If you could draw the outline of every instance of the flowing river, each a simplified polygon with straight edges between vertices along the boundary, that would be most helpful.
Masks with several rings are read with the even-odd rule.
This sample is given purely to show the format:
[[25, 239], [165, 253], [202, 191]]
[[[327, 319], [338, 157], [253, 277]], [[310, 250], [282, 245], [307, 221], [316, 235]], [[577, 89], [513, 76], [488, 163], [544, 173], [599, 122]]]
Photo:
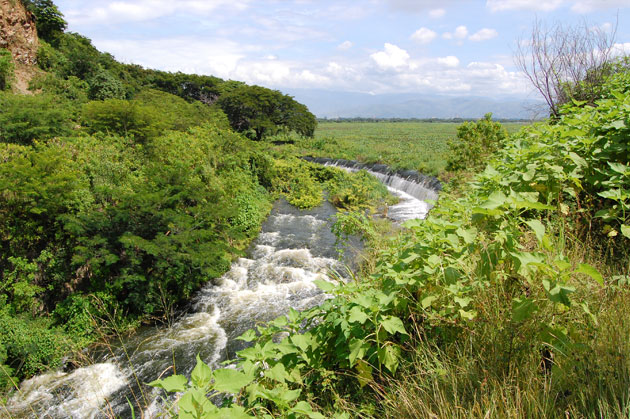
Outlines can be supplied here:
[[[357, 239], [343, 253], [345, 258], [340, 261], [331, 227], [336, 209], [327, 202], [312, 210], [298, 210], [282, 200], [276, 202], [257, 239], [252, 242], [245, 257], [234, 262], [229, 272], [204, 286], [194, 298], [188, 310], [169, 327], [146, 327], [130, 338], [102, 353], [92, 354], [93, 364], [69, 372], [59, 371], [40, 375], [23, 382], [19, 391], [8, 402], [6, 408], [0, 407], [0, 417], [27, 418], [33, 417], [68, 418], [132, 417], [130, 403], [137, 417], [155, 417], [162, 406], [159, 391], [146, 385], [162, 374], [171, 376], [174, 367], [178, 374], [189, 375], [194, 367], [197, 353], [208, 364], [215, 367], [244, 347], [242, 342], [234, 339], [257, 324], [271, 320], [293, 309], [304, 310], [319, 304], [327, 297], [312, 282], [317, 279], [330, 280], [332, 272], [343, 281], [348, 268], [353, 266], [353, 249], [361, 249]], [[328, 160], [316, 162], [354, 170], [365, 169], [379, 178], [400, 198], [400, 202], [388, 209], [388, 216], [396, 221], [425, 217], [431, 206], [425, 200], [436, 200], [440, 185], [436, 180], [413, 173], [392, 173], [382, 166], [365, 166], [353, 162]]]

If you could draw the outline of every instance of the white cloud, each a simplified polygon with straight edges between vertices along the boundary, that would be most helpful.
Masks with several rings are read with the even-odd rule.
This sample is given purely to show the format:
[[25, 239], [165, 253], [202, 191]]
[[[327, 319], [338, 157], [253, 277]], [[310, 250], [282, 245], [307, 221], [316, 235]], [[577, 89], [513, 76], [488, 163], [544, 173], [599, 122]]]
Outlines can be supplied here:
[[423, 12], [428, 10], [431, 11], [443, 9], [447, 6], [451, 5], [460, 6], [470, 1], [468, 0], [383, 0], [389, 4], [392, 9], [408, 12]]
[[109, 52], [121, 61], [139, 64], [146, 67], [170, 71], [180, 71], [215, 75], [219, 77], [228, 77], [238, 65], [239, 61], [245, 58], [248, 53], [259, 52], [259, 48], [240, 44], [229, 40], [216, 39], [204, 40], [188, 37], [181, 37], [177, 38], [144, 40], [102, 40], [94, 39], [95, 46], [101, 50]]
[[493, 29], [484, 28], [469, 37], [470, 40], [476, 42], [488, 40], [494, 38], [498, 36], [498, 32], [497, 31]]
[[83, 4], [81, 9], [70, 9], [65, 14], [70, 24], [78, 26], [87, 26], [95, 24], [114, 24], [126, 22], [134, 22], [147, 21], [181, 12], [200, 15], [207, 15], [221, 7], [226, 7], [238, 10], [246, 9], [250, 0], [209, 0], [205, 1], [185, 0], [137, 0], [115, 1], [111, 2], [101, 0], [88, 4]]
[[630, 5], [628, 0], [579, 0], [572, 5], [571, 10], [577, 13], [583, 14], [591, 12], [598, 10], [614, 8], [619, 8], [626, 7], [630, 6]]
[[442, 17], [446, 14], [446, 10], [441, 8], [437, 9], [434, 9], [429, 11], [429, 17], [436, 19]]
[[416, 31], [411, 35], [411, 39], [418, 42], [422, 44], [427, 44], [434, 40], [437, 36], [437, 33], [425, 27], [422, 27]]
[[461, 40], [465, 39], [468, 35], [468, 30], [466, 26], [461, 25], [456, 28], [454, 32], [447, 32], [442, 34], [443, 38], [448, 39], [454, 39]]
[[438, 64], [448, 67], [454, 68], [459, 66], [460, 62], [460, 60], [455, 56], [448, 56], [444, 57], [441, 57], [436, 60]]
[[353, 47], [355, 45], [350, 41], [346, 40], [337, 46], [338, 49], [343, 50], [347, 50]]
[[571, 10], [576, 13], [584, 14], [599, 10], [627, 7], [630, 5], [628, 0], [544, 0], [540, 1], [530, 0], [487, 0], [486, 6], [492, 11], [522, 10], [548, 12], [556, 10], [561, 7], [567, 5], [571, 5]]
[[409, 54], [404, 50], [395, 45], [386, 42], [384, 46], [384, 51], [380, 51], [372, 54], [370, 56], [380, 69], [395, 69], [407, 66], [410, 58]]
[[[492, 11], [519, 10], [542, 11], [551, 11], [555, 10], [564, 4], [567, 0], [487, 0], [486, 6]], [[598, 2], [603, 0], [594, 0]]]
[[619, 56], [630, 55], [630, 42], [625, 42], [627, 43], [615, 43], [612, 49], [612, 55], [615, 56]]

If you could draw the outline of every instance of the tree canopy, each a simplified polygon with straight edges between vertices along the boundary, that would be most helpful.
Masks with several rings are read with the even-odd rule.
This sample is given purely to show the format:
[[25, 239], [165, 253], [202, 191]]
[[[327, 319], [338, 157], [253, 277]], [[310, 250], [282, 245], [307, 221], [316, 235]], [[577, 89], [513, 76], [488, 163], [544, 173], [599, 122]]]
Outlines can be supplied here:
[[244, 134], [250, 138], [258, 141], [267, 136], [276, 134], [283, 130], [294, 131], [302, 135], [312, 137], [316, 126], [315, 116], [303, 105], [295, 101], [291, 96], [285, 95], [278, 91], [258, 86], [250, 86], [243, 84], [230, 85], [226, 92], [222, 94], [218, 102], [228, 118], [233, 129]]

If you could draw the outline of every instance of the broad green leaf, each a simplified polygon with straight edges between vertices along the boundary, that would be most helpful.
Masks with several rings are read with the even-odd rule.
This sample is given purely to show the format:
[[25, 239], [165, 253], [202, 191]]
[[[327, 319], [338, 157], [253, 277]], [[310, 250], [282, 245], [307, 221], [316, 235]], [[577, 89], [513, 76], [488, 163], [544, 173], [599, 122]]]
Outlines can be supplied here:
[[576, 288], [564, 286], [559, 284], [555, 284], [555, 286], [550, 288], [548, 292], [548, 298], [552, 301], [556, 303], [560, 303], [568, 307], [572, 306], [569, 298], [569, 294], [574, 292]]
[[211, 382], [212, 378], [212, 371], [209, 366], [202, 361], [198, 354], [196, 357], [197, 361], [196, 365], [191, 374], [191, 380], [194, 386], [201, 389], [206, 389]]
[[526, 222], [526, 223], [534, 232], [539, 243], [542, 243], [545, 233], [545, 227], [540, 220], [534, 219]]
[[433, 254], [429, 256], [429, 257], [427, 260], [428, 264], [432, 266], [437, 266], [441, 264], [442, 260], [438, 255]]
[[521, 209], [529, 209], [548, 210], [552, 210], [555, 208], [551, 206], [541, 203], [537, 201], [533, 201], [515, 200], [514, 203], [515, 207]]
[[313, 411], [311, 405], [305, 401], [300, 401], [289, 411], [292, 413], [296, 413], [307, 416], [311, 419], [325, 419], [325, 417], [320, 413]]
[[465, 308], [472, 302], [472, 298], [466, 297], [459, 297], [455, 296], [453, 300], [463, 308]]
[[561, 271], [565, 271], [570, 268], [571, 268], [571, 264], [565, 261], [560, 259], [556, 259], [553, 263]]
[[196, 419], [200, 417], [205, 418], [213, 418], [217, 417], [221, 418], [225, 416], [213, 416], [220, 414], [219, 409], [208, 400], [205, 391], [198, 389], [191, 389], [184, 394], [177, 403], [179, 410], [179, 418], [184, 419]]
[[516, 322], [520, 322], [531, 317], [531, 316], [538, 308], [534, 301], [528, 298], [517, 298], [512, 301], [512, 320]]
[[504, 205], [507, 201], [507, 196], [500, 191], [494, 191], [488, 198], [485, 202], [480, 205], [481, 208], [491, 210], [496, 209]]
[[302, 334], [291, 335], [291, 340], [294, 345], [298, 347], [303, 351], [306, 352], [309, 347], [311, 343], [312, 339], [310, 335]]
[[498, 216], [503, 215], [505, 211], [498, 209], [490, 209], [479, 207], [475, 207], [471, 210], [473, 214], [478, 214], [494, 216]]
[[373, 381], [372, 373], [373, 369], [368, 363], [364, 361], [360, 361], [355, 368], [358, 373], [357, 379], [358, 378], [360, 386], [363, 387]]
[[272, 367], [271, 369], [265, 370], [264, 375], [269, 378], [276, 381], [283, 383], [287, 380], [288, 375], [284, 366], [281, 362]]
[[534, 267], [529, 265], [536, 264], [540, 264], [544, 262], [544, 255], [538, 253], [522, 252], [512, 252], [511, 255], [517, 259], [519, 267], [517, 272], [525, 277], [529, 277], [532, 272]]
[[586, 160], [585, 160], [574, 152], [570, 152], [568, 155], [571, 160], [579, 167], [585, 167], [588, 165], [587, 164]]
[[404, 335], [407, 335], [404, 325], [401, 319], [397, 317], [393, 316], [387, 316], [381, 320], [381, 325], [392, 335], [397, 332]]
[[579, 265], [579, 267], [576, 272], [582, 273], [588, 275], [593, 279], [599, 283], [600, 285], [604, 285], [604, 280], [602, 276], [595, 268], [590, 265], [584, 263]]
[[459, 312], [460, 317], [469, 320], [473, 320], [475, 319], [477, 315], [476, 311], [470, 310], [469, 311], [460, 309]]
[[301, 389], [296, 389], [294, 390], [285, 390], [280, 392], [279, 396], [280, 400], [288, 404], [298, 399], [301, 393]]
[[334, 284], [328, 281], [322, 280], [314, 280], [313, 283], [321, 290], [325, 292], [330, 292], [334, 290], [337, 286]]
[[617, 120], [612, 122], [612, 123], [607, 124], [605, 127], [611, 129], [609, 128], [616, 129], [624, 129], [626, 126], [625, 122], [622, 118], [621, 120]]
[[168, 392], [181, 392], [185, 390], [189, 379], [182, 375], [173, 375], [163, 379], [154, 381], [147, 384], [154, 387], [162, 388]]
[[374, 301], [367, 296], [363, 294], [358, 294], [350, 301], [354, 303], [355, 303], [365, 308], [370, 308]]
[[630, 174], [630, 167], [620, 163], [612, 162], [608, 161], [610, 162], [607, 162], [611, 169], [616, 172], [623, 175], [628, 174]]
[[369, 317], [359, 306], [353, 306], [351, 310], [350, 311], [350, 315], [348, 319], [349, 322], [353, 323], [357, 323], [364, 324], [367, 319], [368, 321]]
[[475, 241], [477, 234], [477, 229], [473, 227], [474, 228], [466, 229], [460, 228], [457, 230], [457, 234], [465, 240], [463, 241], [467, 244], [471, 244]]
[[630, 238], [630, 226], [626, 225], [621, 225], [621, 232], [626, 238]]
[[252, 329], [250, 329], [248, 330], [240, 336], [235, 339], [245, 341], [247, 342], [250, 342], [256, 339], [257, 336], [255, 331]]
[[425, 297], [421, 300], [421, 305], [423, 309], [426, 309], [432, 305], [432, 303], [438, 299], [438, 297], [434, 295], [430, 295]]
[[232, 393], [236, 394], [240, 392], [241, 389], [251, 383], [253, 379], [242, 372], [231, 369], [219, 369], [214, 371], [214, 376], [215, 380], [213, 388], [220, 392]]
[[370, 345], [363, 340], [353, 338], [349, 345], [350, 352], [348, 356], [349, 363], [352, 367], [358, 359], [362, 359]]
[[389, 345], [385, 347], [378, 350], [378, 356], [379, 362], [387, 368], [391, 373], [395, 374], [399, 364], [400, 354], [400, 348], [393, 345]]
[[249, 419], [255, 417], [248, 414], [244, 408], [238, 405], [234, 405], [228, 408], [223, 408], [219, 409], [216, 413], [212, 413], [207, 416], [204, 416], [204, 419]]

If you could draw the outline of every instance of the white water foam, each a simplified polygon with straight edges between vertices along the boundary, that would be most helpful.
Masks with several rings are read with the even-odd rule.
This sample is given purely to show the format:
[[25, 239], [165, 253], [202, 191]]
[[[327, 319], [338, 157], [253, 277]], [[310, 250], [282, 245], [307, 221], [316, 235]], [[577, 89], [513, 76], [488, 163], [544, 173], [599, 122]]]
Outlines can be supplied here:
[[107, 416], [107, 407], [105, 403], [108, 397], [127, 384], [126, 376], [112, 363], [101, 363], [78, 369], [70, 373], [57, 372], [40, 375], [23, 382], [20, 389], [20, 393], [11, 398], [8, 403], [8, 407], [14, 416], [32, 417], [35, 412], [31, 410], [41, 406], [46, 406], [45, 410], [37, 410], [37, 417], [93, 418], [100, 416]]
[[399, 202], [388, 208], [387, 217], [395, 221], [400, 222], [413, 219], [424, 219], [432, 207], [427, 201], [436, 201], [439, 195], [436, 191], [414, 182], [403, 178], [394, 174], [386, 174], [366, 169], [362, 166], [350, 167], [338, 164], [333, 161], [324, 163], [324, 165], [339, 168], [351, 172], [355, 172], [361, 170], [365, 170], [378, 179], [386, 186], [391, 193], [399, 197]]

